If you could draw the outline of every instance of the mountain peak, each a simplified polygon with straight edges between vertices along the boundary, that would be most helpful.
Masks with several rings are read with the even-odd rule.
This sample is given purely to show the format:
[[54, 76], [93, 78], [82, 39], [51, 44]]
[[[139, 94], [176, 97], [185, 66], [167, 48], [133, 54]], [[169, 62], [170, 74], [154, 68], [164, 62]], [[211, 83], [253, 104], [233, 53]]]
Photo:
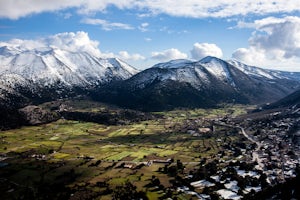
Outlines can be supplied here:
[[225, 62], [225, 61], [219, 58], [212, 56], [208, 56], [203, 58], [198, 62], [203, 63], [207, 63], [215, 61], [224, 62]]
[[153, 66], [153, 68], [178, 68], [185, 67], [192, 64], [193, 62], [193, 61], [185, 59], [174, 59], [176, 60], [167, 61], [169, 62], [159, 63]]

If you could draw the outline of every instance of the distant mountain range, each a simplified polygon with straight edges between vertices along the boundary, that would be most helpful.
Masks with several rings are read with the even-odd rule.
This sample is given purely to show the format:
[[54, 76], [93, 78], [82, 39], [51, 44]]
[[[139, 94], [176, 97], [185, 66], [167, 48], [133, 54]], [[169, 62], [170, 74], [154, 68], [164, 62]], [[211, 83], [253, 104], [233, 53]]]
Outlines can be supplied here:
[[81, 95], [93, 98], [97, 100], [114, 104], [125, 107], [143, 110], [156, 110], [171, 109], [177, 107], [210, 107], [225, 103], [233, 103], [256, 104], [276, 101], [295, 91], [300, 85], [300, 73], [285, 72], [272, 70], [268, 70], [246, 65], [237, 61], [226, 61], [213, 57], [207, 57], [199, 61], [181, 60], [173, 60], [169, 62], [157, 64], [150, 68], [140, 72], [124, 62], [116, 58], [104, 59], [85, 52], [73, 52], [49, 47], [32, 50], [21, 50], [15, 47], [0, 47], [0, 106], [5, 107], [18, 108], [25, 105]]
[[294, 91], [300, 86], [300, 73], [295, 73], [261, 69], [257, 67], [251, 67], [236, 61], [226, 61], [213, 57], [207, 57], [199, 61], [181, 60], [174, 60], [169, 62], [156, 64], [151, 68], [145, 70], [120, 83], [116, 83], [93, 93], [98, 100], [104, 101], [131, 108], [135, 108], [143, 110], [152, 110], [171, 109], [177, 107], [210, 107], [225, 103], [258, 104], [263, 103], [272, 102], [281, 98]]

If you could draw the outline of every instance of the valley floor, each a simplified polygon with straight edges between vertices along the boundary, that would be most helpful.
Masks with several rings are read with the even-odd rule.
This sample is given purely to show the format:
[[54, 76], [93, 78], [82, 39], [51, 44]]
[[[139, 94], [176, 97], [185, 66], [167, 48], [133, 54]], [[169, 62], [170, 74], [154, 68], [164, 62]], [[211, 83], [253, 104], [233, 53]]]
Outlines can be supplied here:
[[34, 126], [27, 126], [17, 129], [0, 132], [0, 199], [169, 199], [250, 199], [268, 197], [280, 198], [283, 194], [293, 198], [299, 198], [299, 192], [292, 189], [295, 182], [299, 179], [299, 125], [300, 112], [293, 110], [271, 112], [264, 115], [246, 115], [247, 106], [228, 106], [220, 109], [207, 109], [179, 110], [157, 113], [155, 118], [142, 121], [110, 125], [105, 124], [62, 119], [51, 123]]

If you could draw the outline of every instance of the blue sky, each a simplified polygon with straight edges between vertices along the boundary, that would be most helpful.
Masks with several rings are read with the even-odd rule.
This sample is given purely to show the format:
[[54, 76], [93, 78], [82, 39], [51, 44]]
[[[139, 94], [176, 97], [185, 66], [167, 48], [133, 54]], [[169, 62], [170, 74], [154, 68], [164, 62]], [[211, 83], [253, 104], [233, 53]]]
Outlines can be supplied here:
[[[229, 0], [217, 0], [213, 1], [197, 0], [176, 1], [172, 0], [161, 1], [155, 0], [114, 0], [110, 1], [96, 0], [75, 0], [71, 1], [57, 0], [48, 1], [44, 0], [0, 0], [0, 46], [9, 45], [22, 45], [28, 48], [34, 48], [32, 41], [38, 41], [46, 46], [54, 45], [53, 41], [46, 38], [54, 38], [65, 37], [54, 44], [59, 48], [61, 44], [65, 47], [69, 45], [61, 42], [76, 40], [68, 50], [79, 50], [73, 45], [79, 43], [89, 46], [96, 51], [99, 56], [106, 57], [119, 57], [140, 70], [149, 67], [156, 63], [181, 58], [197, 60], [209, 55], [219, 57], [223, 59], [236, 59], [251, 65], [269, 68], [293, 71], [300, 71], [300, 0], [253, 0], [249, 1]], [[19, 39], [17, 43], [15, 39]]]

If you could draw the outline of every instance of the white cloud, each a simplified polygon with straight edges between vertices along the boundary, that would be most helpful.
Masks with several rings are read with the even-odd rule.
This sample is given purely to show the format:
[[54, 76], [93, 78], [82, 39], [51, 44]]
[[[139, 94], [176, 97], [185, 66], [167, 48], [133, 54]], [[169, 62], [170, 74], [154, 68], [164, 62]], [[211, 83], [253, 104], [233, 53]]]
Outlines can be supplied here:
[[134, 29], [131, 25], [122, 23], [114, 22], [109, 22], [105, 20], [101, 19], [97, 19], [87, 18], [82, 20], [81, 19], [81, 23], [93, 25], [99, 25], [101, 26], [103, 30], [110, 31], [110, 30], [119, 29], [130, 30]]
[[254, 28], [255, 30], [249, 40], [249, 48], [242, 48], [238, 49], [233, 53], [232, 57], [239, 60], [252, 65], [264, 65], [268, 67], [275, 67], [282, 66], [288, 70], [300, 70], [300, 17], [288, 16], [289, 17], [279, 18], [270, 17], [255, 21], [252, 23], [239, 22], [238, 27]]
[[151, 58], [156, 60], [163, 61], [167, 61], [177, 59], [186, 59], [188, 57], [187, 54], [181, 52], [177, 49], [173, 48], [169, 49], [168, 49], [161, 52], [152, 52], [152, 54]]
[[149, 25], [149, 23], [145, 23], [147, 22], [143, 23], [138, 27], [140, 31], [145, 32], [149, 31], [148, 30], [147, 28]]
[[49, 36], [44, 38], [40, 38], [36, 40], [29, 40], [13, 39], [7, 42], [0, 42], [0, 46], [9, 46], [13, 47], [22, 51], [27, 50], [33, 50], [39, 48], [51, 47], [69, 51], [76, 52], [76, 51], [83, 52], [87, 52], [91, 53], [95, 55], [101, 55], [101, 53], [98, 47], [99, 43], [98, 41], [91, 40], [86, 32], [85, 32], [80, 31], [75, 33], [73, 32], [69, 32], [61, 33]]
[[42, 0], [2, 0], [0, 3], [0, 17], [6, 18], [15, 19], [37, 13], [46, 12], [52, 12], [62, 10], [69, 8], [76, 8], [78, 13], [83, 14], [88, 14], [105, 11], [106, 7], [113, 5], [120, 9], [136, 9], [149, 15], [149, 13], [156, 14], [166, 14], [174, 16], [180, 16], [197, 18], [214, 17], [228, 17], [240, 15], [255, 14], [263, 15], [273, 13], [288, 13], [296, 11], [300, 11], [300, 1], [296, 0], [253, 0], [249, 1], [233, 0], [216, 0], [212, 1], [202, 0], [196, 0], [176, 1], [168, 0], [164, 1], [156, 0], [90, 0]]
[[172, 1], [146, 0], [144, 1], [138, 1], [137, 3], [140, 7], [147, 8], [154, 13], [163, 13], [168, 14], [174, 16], [181, 16], [198, 18], [211, 17], [227, 17], [239, 15], [256, 14], [262, 14], [282, 12], [286, 12], [299, 11], [300, 2], [293, 0], [253, 0], [249, 1], [233, 0], [213, 0], [215, 1], [200, 0], [176, 1]]
[[45, 43], [43, 41], [39, 40], [26, 40], [16, 39], [12, 39], [12, 40], [5, 42], [0, 42], [0, 47], [5, 46], [12, 47], [21, 51], [31, 50], [37, 48], [41, 48], [46, 47]]
[[144, 38], [145, 41], [150, 42], [152, 41], [152, 38]]
[[220, 58], [223, 56], [222, 50], [215, 44], [205, 43], [196, 43], [193, 45], [193, 49], [191, 50], [191, 54], [193, 59], [198, 60], [203, 58], [207, 56], [214, 56]]
[[258, 50], [252, 47], [248, 48], [240, 48], [238, 49], [233, 53], [232, 57], [236, 59], [244, 62], [248, 64], [258, 65], [260, 66], [264, 64], [265, 58], [265, 51], [261, 50]]
[[145, 60], [145, 57], [139, 54], [130, 54], [126, 51], [121, 51], [115, 56], [123, 60], [128, 61], [132, 61]]
[[113, 5], [120, 9], [132, 7], [134, 0], [113, 0], [111, 1], [105, 0], [50, 0], [52, 1], [46, 0], [8, 0], [10, 1], [0, 0], [0, 17], [5, 18], [16, 19], [30, 15], [45, 12], [53, 12], [67, 9], [68, 8], [75, 8], [79, 14], [89, 15], [89, 14], [97, 12], [103, 12], [108, 6]]
[[9, 41], [5, 42], [0, 42], [0, 46], [7, 46], [12, 47], [21, 51], [32, 50], [51, 47], [53, 48], [75, 52], [87, 52], [93, 55], [103, 58], [117, 57], [123, 60], [128, 61], [136, 61], [146, 59], [142, 55], [134, 53], [130, 54], [126, 51], [121, 51], [117, 54], [110, 52], [101, 52], [99, 48], [99, 41], [91, 40], [86, 32], [79, 31], [75, 33], [69, 32], [61, 33], [50, 36], [44, 38], [40, 38], [36, 40], [29, 40], [13, 39]]
[[101, 54], [99, 49], [98, 48], [99, 43], [100, 42], [91, 40], [86, 32], [85, 32], [80, 31], [75, 33], [71, 32], [61, 33], [51, 36], [42, 40], [45, 44], [46, 45], [52, 46], [57, 48], [75, 52], [75, 51], [84, 52], [88, 52], [93, 54], [100, 55]]

